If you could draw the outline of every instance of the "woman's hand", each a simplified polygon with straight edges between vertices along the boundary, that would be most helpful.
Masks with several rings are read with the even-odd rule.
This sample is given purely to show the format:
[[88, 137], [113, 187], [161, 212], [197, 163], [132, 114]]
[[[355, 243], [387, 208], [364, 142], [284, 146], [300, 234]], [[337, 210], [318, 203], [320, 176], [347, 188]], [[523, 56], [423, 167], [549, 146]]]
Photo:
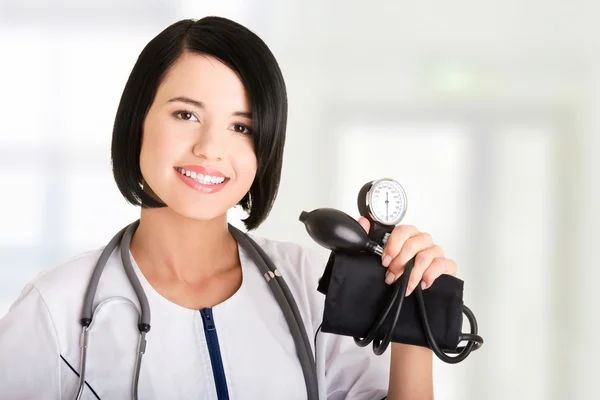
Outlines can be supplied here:
[[[386, 275], [386, 282], [391, 285], [403, 274], [406, 264], [415, 257], [415, 263], [409, 279], [406, 295], [410, 295], [419, 283], [423, 289], [429, 288], [440, 275], [445, 274], [456, 276], [457, 266], [454, 261], [445, 257], [443, 249], [434, 243], [430, 234], [421, 232], [413, 226], [407, 225], [399, 225], [394, 228], [385, 245], [382, 257], [382, 265], [388, 268]], [[391, 344], [390, 378], [387, 399], [392, 400], [430, 400], [434, 399], [433, 380], [432, 352], [429, 348], [398, 343]], [[361, 217], [357, 220], [368, 234], [370, 227], [370, 223], [368, 219]]]
[[[388, 268], [386, 275], [386, 283], [393, 284], [403, 273], [407, 262], [416, 257], [415, 262], [408, 285], [406, 295], [410, 295], [419, 283], [422, 289], [429, 288], [440, 275], [445, 274], [456, 276], [457, 266], [454, 261], [445, 257], [443, 249], [434, 243], [430, 234], [419, 231], [416, 227], [409, 225], [398, 225], [393, 230], [384, 248], [382, 259], [382, 265]], [[368, 234], [370, 227], [370, 223], [368, 219], [361, 217], [357, 220]]]

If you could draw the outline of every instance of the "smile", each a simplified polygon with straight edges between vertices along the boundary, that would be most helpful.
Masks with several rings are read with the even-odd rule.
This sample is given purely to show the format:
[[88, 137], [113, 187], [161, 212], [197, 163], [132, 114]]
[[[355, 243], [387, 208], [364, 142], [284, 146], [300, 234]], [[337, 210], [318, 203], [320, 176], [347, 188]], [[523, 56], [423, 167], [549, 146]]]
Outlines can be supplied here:
[[186, 170], [182, 168], [175, 168], [179, 173], [192, 179], [199, 183], [206, 185], [215, 185], [223, 183], [227, 179], [224, 177], [206, 175], [192, 171]]
[[189, 168], [179, 167], [174, 168], [178, 177], [189, 187], [200, 193], [209, 194], [213, 194], [218, 192], [226, 186], [230, 179], [218, 171], [213, 169], [196, 166], [190, 166]]

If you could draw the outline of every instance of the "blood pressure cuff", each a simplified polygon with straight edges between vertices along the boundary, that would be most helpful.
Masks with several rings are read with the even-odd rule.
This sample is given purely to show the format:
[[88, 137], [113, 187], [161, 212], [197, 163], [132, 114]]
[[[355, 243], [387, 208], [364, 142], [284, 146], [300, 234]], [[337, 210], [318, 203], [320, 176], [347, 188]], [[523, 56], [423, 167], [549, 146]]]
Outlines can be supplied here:
[[[386, 268], [382, 266], [380, 257], [368, 252], [350, 253], [332, 251], [323, 275], [319, 281], [318, 291], [326, 296], [321, 331], [329, 333], [361, 338], [365, 337], [383, 310], [388, 306], [393, 294], [394, 286], [385, 283]], [[440, 275], [428, 289], [422, 291], [428, 320], [435, 340], [440, 349], [453, 350], [457, 348], [462, 328], [463, 308], [463, 281], [450, 275]], [[392, 336], [392, 342], [416, 345], [429, 348], [414, 291], [411, 295], [404, 299], [399, 319]], [[396, 310], [393, 308], [374, 337], [381, 341], [390, 327]]]

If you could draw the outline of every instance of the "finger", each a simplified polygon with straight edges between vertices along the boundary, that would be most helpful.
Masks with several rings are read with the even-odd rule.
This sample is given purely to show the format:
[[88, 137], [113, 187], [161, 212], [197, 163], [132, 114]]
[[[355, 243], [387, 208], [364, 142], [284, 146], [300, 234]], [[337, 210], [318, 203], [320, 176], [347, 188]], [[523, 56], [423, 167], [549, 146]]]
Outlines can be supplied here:
[[362, 216], [358, 218], [358, 221], [361, 226], [362, 226], [366, 233], [369, 233], [370, 227], [370, 221], [366, 218]]
[[455, 261], [451, 259], [447, 259], [447, 268], [445, 272], [443, 273], [456, 277], [457, 275], [457, 271], [458, 267], [456, 262]]
[[408, 261], [414, 257], [419, 253], [433, 246], [433, 242], [431, 236], [426, 233], [419, 233], [417, 236], [413, 236], [406, 240], [399, 253], [391, 262], [388, 268], [388, 272], [391, 277], [386, 276], [386, 282], [390, 281], [395, 282], [402, 274]]
[[411, 237], [419, 234], [417, 228], [411, 225], [400, 225], [395, 227], [390, 236], [383, 251], [382, 258], [382, 264], [384, 267], [388, 267], [393, 259], [399, 254], [405, 242]]
[[424, 289], [429, 288], [437, 278], [443, 274], [454, 276], [456, 276], [457, 266], [456, 262], [450, 259], [442, 257], [433, 260], [431, 265], [424, 273], [421, 282], [421, 287]]
[[432, 262], [430, 266], [424, 273], [421, 282], [421, 288], [424, 290], [430, 287], [434, 282], [438, 278], [443, 274], [455, 275], [456, 272], [450, 272], [452, 271], [456, 271], [456, 264], [453, 260], [444, 258], [435, 258]]
[[430, 266], [424, 273], [421, 282], [421, 287], [423, 290], [429, 288], [438, 277], [445, 273], [447, 269], [447, 264], [448, 260], [444, 258], [435, 258], [432, 262]]
[[[411, 294], [417, 285], [423, 280], [424, 274], [429, 272], [428, 271], [432, 268], [434, 260], [444, 260], [443, 256], [444, 254], [443, 249], [436, 245], [433, 246], [418, 253], [415, 257], [415, 262], [409, 280], [406, 293], [407, 296]], [[434, 277], [434, 279], [438, 277], [443, 272], [443, 268], [439, 274]], [[442, 263], [441, 268], [445, 267]]]

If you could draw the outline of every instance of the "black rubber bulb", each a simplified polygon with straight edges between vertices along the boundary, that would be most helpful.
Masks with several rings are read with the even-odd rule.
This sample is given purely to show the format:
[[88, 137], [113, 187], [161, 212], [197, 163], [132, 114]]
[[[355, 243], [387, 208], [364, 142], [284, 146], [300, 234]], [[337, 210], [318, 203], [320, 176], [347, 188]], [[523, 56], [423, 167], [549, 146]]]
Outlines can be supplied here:
[[358, 221], [347, 214], [336, 209], [330, 208], [320, 208], [309, 212], [303, 211], [300, 215], [299, 220], [304, 223], [308, 234], [320, 245], [332, 251], [357, 252], [365, 250], [382, 256], [383, 249], [374, 241], [369, 238], [367, 234]]

